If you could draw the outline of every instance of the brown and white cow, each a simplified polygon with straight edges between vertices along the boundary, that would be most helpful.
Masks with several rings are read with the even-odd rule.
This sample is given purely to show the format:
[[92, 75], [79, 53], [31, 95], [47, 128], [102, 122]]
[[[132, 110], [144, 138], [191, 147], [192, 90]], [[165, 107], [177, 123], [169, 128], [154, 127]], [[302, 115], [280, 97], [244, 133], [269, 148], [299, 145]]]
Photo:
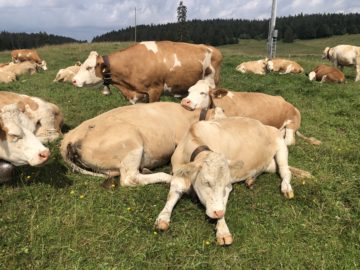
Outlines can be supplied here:
[[242, 73], [252, 73], [261, 75], [265, 75], [267, 71], [266, 67], [267, 65], [268, 60], [266, 57], [265, 59], [261, 59], [256, 61], [252, 61], [244, 62], [240, 64], [236, 67], [236, 70]]
[[41, 69], [46, 70], [47, 70], [47, 65], [46, 61], [41, 59], [36, 50], [30, 49], [17, 49], [19, 50], [15, 50], [11, 51], [12, 60], [14, 63], [28, 61], [34, 62], [38, 64]]
[[164, 173], [159, 173], [147, 175], [138, 173], [145, 168], [150, 169], [163, 165], [169, 162], [171, 156], [180, 140], [192, 123], [199, 120], [200, 111], [188, 111], [179, 104], [171, 102], [156, 102], [147, 104], [136, 104], [132, 106], [124, 106], [109, 111], [84, 122], [74, 129], [65, 134], [61, 144], [61, 154], [66, 162], [75, 170], [81, 173], [111, 178], [120, 175], [120, 182], [121, 186], [143, 185], [153, 183], [170, 181], [171, 176]]
[[0, 70], [0, 83], [9, 83], [15, 81], [16, 81], [16, 77], [15, 73], [14, 73], [10, 71], [6, 71]]
[[255, 178], [263, 172], [274, 172], [278, 171], [282, 180], [281, 191], [286, 198], [292, 198], [294, 194], [290, 183], [291, 175], [288, 164], [288, 149], [280, 131], [274, 127], [263, 125], [260, 121], [242, 117], [231, 117], [208, 121], [201, 121], [192, 125], [177, 147], [171, 159], [173, 175], [170, 185], [170, 189], [165, 206], [157, 218], [155, 225], [159, 230], [168, 230], [171, 214], [175, 205], [182, 195], [193, 189], [202, 203], [205, 207], [207, 216], [213, 219], [217, 219], [216, 234], [218, 245], [228, 245], [233, 242], [233, 238], [228, 228], [224, 218], [229, 195], [232, 189], [232, 184], [250, 178]]
[[75, 63], [75, 65], [62, 69], [59, 70], [53, 82], [72, 82], [74, 77], [80, 69], [81, 63], [79, 61]]
[[33, 133], [35, 129], [35, 125], [21, 110], [24, 105], [19, 106], [21, 102], [18, 104], [12, 104], [1, 106], [0, 111], [0, 159], [5, 160], [16, 166], [26, 165], [37, 166], [41, 165], [48, 160], [50, 153], [49, 149], [45, 147]]
[[4, 91], [0, 91], [0, 108], [5, 105], [20, 103], [24, 105], [24, 113], [28, 116], [35, 126], [34, 134], [44, 143], [52, 141], [58, 138], [61, 134], [61, 127], [63, 123], [63, 115], [58, 106], [52, 103], [46, 101], [37, 97], [30, 96]]
[[17, 78], [23, 75], [29, 74], [32, 75], [36, 73], [37, 71], [37, 64], [29, 61], [23, 61], [25, 62], [16, 63], [12, 63], [12, 62], [7, 65], [0, 68], [0, 72], [11, 72], [15, 74]]
[[97, 52], [93, 51], [81, 66], [79, 71], [73, 80], [73, 84], [78, 87], [98, 85], [102, 83], [114, 85], [131, 103], [142, 102], [152, 102], [159, 101], [161, 94], [166, 93], [176, 96], [181, 96], [185, 95], [189, 87], [196, 83], [200, 79], [207, 79], [213, 84], [217, 84], [220, 77], [220, 65], [222, 61], [222, 55], [220, 51], [212, 46], [166, 41], [145, 41], [132, 46], [123, 50], [112, 53], [107, 56], [100, 56]]
[[292, 73], [296, 74], [305, 72], [304, 71], [304, 70], [297, 62], [286, 59], [279, 58], [275, 58], [270, 60], [267, 62], [267, 70], [270, 72], [277, 72], [280, 74], [286, 74]]
[[327, 59], [333, 63], [334, 67], [339, 67], [343, 68], [345, 66], [354, 66], [356, 69], [357, 74], [356, 77], [355, 81], [359, 81], [360, 79], [360, 47], [358, 46], [346, 45], [337, 45], [337, 46], [330, 48], [331, 47], [326, 47], [323, 52], [323, 59]]
[[281, 130], [284, 134], [286, 144], [289, 145], [295, 144], [295, 134], [313, 144], [320, 144], [320, 141], [313, 138], [307, 138], [298, 131], [301, 123], [301, 115], [298, 109], [293, 105], [286, 101], [280, 96], [273, 96], [262, 93], [250, 92], [235, 92], [224, 89], [212, 89], [207, 82], [203, 80], [199, 80], [194, 86], [190, 87], [188, 96], [181, 100], [181, 105], [190, 110], [199, 109], [205, 109], [214, 106], [222, 108], [227, 116], [241, 116], [256, 119], [267, 125], [273, 126]]
[[314, 70], [310, 72], [308, 76], [310, 81], [315, 81], [313, 80], [320, 81], [321, 83], [325, 82], [336, 83], [344, 83], [345, 81], [345, 76], [343, 72], [336, 68], [326, 65], [322, 64], [318, 66], [317, 66]]

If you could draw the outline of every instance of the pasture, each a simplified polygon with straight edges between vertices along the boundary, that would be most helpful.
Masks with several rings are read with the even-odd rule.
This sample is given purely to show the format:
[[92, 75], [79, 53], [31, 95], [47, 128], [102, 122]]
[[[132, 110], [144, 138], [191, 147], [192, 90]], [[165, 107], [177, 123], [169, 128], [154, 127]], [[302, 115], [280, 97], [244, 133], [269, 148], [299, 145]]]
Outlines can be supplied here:
[[[260, 92], [282, 96], [297, 107], [302, 113], [301, 133], [322, 140], [321, 146], [312, 146], [298, 138], [296, 145], [289, 148], [289, 164], [312, 172], [314, 179], [292, 178], [295, 199], [285, 200], [280, 191], [280, 178], [274, 174], [262, 174], [257, 180], [253, 189], [247, 189], [244, 184], [235, 184], [227, 205], [226, 217], [228, 226], [234, 237], [234, 242], [231, 246], [224, 248], [217, 245], [214, 231], [215, 223], [207, 218], [200, 203], [188, 196], [182, 198], [174, 210], [169, 231], [161, 233], [154, 230], [155, 219], [164, 206], [168, 192], [168, 186], [161, 184], [140, 187], [105, 190], [100, 187], [103, 179], [72, 172], [63, 161], [58, 150], [60, 140], [51, 144], [52, 157], [46, 165], [40, 168], [18, 167], [14, 181], [0, 186], [0, 269], [360, 269], [360, 263], [360, 98], [360, 82], [355, 83], [355, 69], [347, 68], [343, 69], [348, 81], [342, 85], [322, 84], [308, 81], [305, 75], [287, 75], [269, 74], [265, 76], [238, 73], [235, 68], [240, 62], [258, 59], [265, 56], [265, 41], [241, 40], [239, 44], [219, 47], [224, 55], [221, 73], [221, 86], [234, 90]], [[101, 54], [106, 54], [127, 46], [132, 43], [94, 43], [47, 46], [37, 49], [41, 57], [47, 61], [49, 70], [30, 76], [22, 76], [19, 81], [6, 85], [0, 83], [0, 89], [41, 97], [58, 105], [65, 115], [64, 133], [75, 127], [83, 121], [116, 107], [129, 104], [113, 86], [111, 96], [104, 96], [97, 90], [88, 88], [76, 89], [70, 84], [52, 82], [59, 69], [85, 60], [91, 50], [96, 50]], [[289, 57], [302, 65], [307, 72], [320, 63], [329, 63], [321, 58], [323, 48], [341, 43], [360, 45], [360, 34], [308, 41], [297, 41], [292, 44], [278, 43], [278, 56]], [[10, 61], [10, 51], [0, 52], [0, 62]], [[171, 167], [167, 166], [158, 169], [169, 173]], [[162, 100], [180, 101], [163, 96]]]

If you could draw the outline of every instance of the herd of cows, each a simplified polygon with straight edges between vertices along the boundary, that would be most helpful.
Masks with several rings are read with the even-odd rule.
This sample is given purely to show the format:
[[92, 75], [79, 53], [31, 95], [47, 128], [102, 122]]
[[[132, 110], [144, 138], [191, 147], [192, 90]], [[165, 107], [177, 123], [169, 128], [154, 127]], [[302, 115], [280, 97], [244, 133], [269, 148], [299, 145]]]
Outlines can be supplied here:
[[[59, 71], [54, 81], [69, 81], [77, 87], [104, 85], [103, 94], [109, 94], [109, 84], [114, 86], [133, 104], [113, 109], [86, 121], [63, 135], [61, 129], [64, 118], [59, 106], [39, 98], [0, 90], [0, 182], [10, 181], [15, 166], [27, 165], [34, 166], [44, 165], [50, 157], [50, 150], [43, 145], [62, 136], [60, 151], [65, 161], [73, 170], [84, 174], [105, 177], [104, 186], [114, 185], [114, 177], [118, 177], [120, 186], [132, 186], [163, 182], [171, 184], [166, 204], [156, 220], [156, 226], [160, 231], [168, 229], [173, 208], [183, 194], [194, 190], [205, 208], [207, 216], [217, 220], [216, 237], [219, 245], [230, 245], [233, 239], [224, 217], [227, 201], [234, 182], [243, 181], [250, 187], [261, 172], [278, 172], [282, 180], [281, 191], [286, 198], [293, 198], [294, 192], [290, 183], [292, 174], [307, 175], [306, 172], [288, 165], [288, 145], [294, 144], [296, 135], [318, 146], [321, 141], [302, 135], [299, 131], [301, 123], [301, 113], [296, 107], [279, 96], [273, 96], [262, 93], [240, 92], [219, 88], [222, 54], [216, 47], [165, 41], [158, 42], [146, 41], [107, 55], [100, 55], [93, 50], [84, 62]], [[356, 80], [360, 80], [360, 47], [340, 45], [324, 50], [325, 57], [334, 63], [335, 67], [321, 65], [309, 73], [309, 79], [324, 82], [344, 82], [344, 75], [335, 66], [356, 65], [357, 73]], [[46, 62], [33, 50], [17, 50], [12, 52], [13, 62], [0, 66], [0, 78], [8, 76], [14, 78], [32, 70], [47, 69]], [[300, 73], [305, 71], [298, 63], [284, 59], [263, 60], [241, 63], [236, 69], [242, 72], [264, 74], [271, 71], [283, 73]], [[185, 96], [180, 104], [172, 102], [158, 102], [163, 94]], [[172, 166], [172, 175], [162, 172], [150, 173], [152, 169], [170, 162]], [[15, 74], [13, 70], [27, 64], [27, 71]]]

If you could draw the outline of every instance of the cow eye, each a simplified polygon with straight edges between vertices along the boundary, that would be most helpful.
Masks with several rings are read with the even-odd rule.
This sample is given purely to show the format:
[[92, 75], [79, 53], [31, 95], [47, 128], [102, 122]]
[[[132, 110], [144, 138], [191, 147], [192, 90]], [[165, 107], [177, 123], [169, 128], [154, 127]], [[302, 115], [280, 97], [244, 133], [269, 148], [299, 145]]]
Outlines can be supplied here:
[[88, 71], [92, 69], [91, 65], [90, 67], [89, 65], [87, 68], [86, 66], [86, 70], [88, 70]]
[[19, 135], [12, 134], [10, 135], [9, 133], [9, 135], [11, 142], [17, 142], [19, 139], [23, 138]]
[[206, 95], [206, 93], [204, 92], [200, 92], [200, 95]]

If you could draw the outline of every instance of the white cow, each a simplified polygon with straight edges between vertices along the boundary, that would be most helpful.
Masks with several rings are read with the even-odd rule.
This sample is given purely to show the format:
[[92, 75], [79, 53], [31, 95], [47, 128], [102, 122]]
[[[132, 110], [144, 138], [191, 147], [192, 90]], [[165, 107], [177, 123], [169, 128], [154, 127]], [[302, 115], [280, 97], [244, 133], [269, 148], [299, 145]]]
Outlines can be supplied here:
[[236, 67], [236, 70], [242, 73], [252, 73], [262, 75], [266, 74], [267, 70], [267, 64], [268, 60], [266, 57], [265, 59], [261, 59], [256, 61], [252, 61], [244, 62], [240, 64]]
[[48, 160], [50, 153], [49, 149], [45, 147], [33, 133], [35, 129], [35, 126], [31, 120], [23, 113], [19, 109], [17, 104], [4, 105], [0, 110], [0, 158], [9, 162], [16, 166], [26, 165], [37, 166], [41, 165]]
[[292, 198], [294, 194], [290, 183], [291, 175], [288, 164], [288, 150], [280, 131], [274, 127], [263, 125], [260, 121], [242, 117], [230, 117], [208, 121], [201, 121], [192, 125], [177, 147], [171, 159], [173, 170], [173, 175], [167, 202], [156, 221], [156, 227], [161, 230], [168, 230], [171, 214], [174, 207], [183, 194], [188, 192], [193, 188], [206, 209], [206, 215], [213, 219], [217, 219], [216, 234], [217, 240], [220, 245], [228, 245], [232, 243], [233, 239], [224, 219], [227, 201], [232, 188], [232, 183], [246, 180], [250, 178], [255, 178], [263, 172], [274, 172], [278, 171], [282, 180], [281, 189], [286, 198]]
[[358, 46], [346, 45], [337, 45], [337, 46], [330, 48], [331, 47], [326, 47], [323, 52], [323, 59], [327, 59], [332, 62], [335, 67], [339, 67], [343, 68], [345, 66], [355, 66], [356, 68], [357, 75], [355, 81], [359, 81], [360, 79], [360, 47]]
[[79, 61], [75, 63], [75, 65], [62, 69], [59, 70], [53, 82], [72, 82], [73, 78], [78, 72], [80, 70], [81, 62]]

